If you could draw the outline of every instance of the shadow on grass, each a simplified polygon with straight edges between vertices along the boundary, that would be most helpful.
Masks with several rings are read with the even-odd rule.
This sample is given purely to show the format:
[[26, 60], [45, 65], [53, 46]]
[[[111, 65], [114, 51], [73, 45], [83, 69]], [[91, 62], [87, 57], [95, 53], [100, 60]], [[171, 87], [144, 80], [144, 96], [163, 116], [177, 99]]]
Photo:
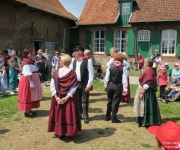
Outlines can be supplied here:
[[3, 129], [1, 130], [0, 131], [0, 135], [3, 134], [4, 134], [10, 131], [10, 129]]
[[130, 107], [128, 106], [133, 107], [134, 105], [134, 98], [132, 98], [127, 102], [120, 102], [120, 106], [118, 107]]
[[72, 139], [74, 143], [79, 144], [94, 140], [95, 139], [101, 138], [104, 137], [109, 137], [115, 133], [116, 129], [117, 128], [103, 128], [105, 129], [99, 128], [95, 128], [93, 129], [85, 129], [83, 130], [78, 134], [74, 137]]
[[108, 94], [104, 92], [102, 93], [90, 93], [90, 96], [99, 96], [106, 95]]
[[[104, 114], [95, 115], [95, 116], [88, 118], [91, 120], [89, 121], [97, 120], [101, 120], [105, 122], [103, 123], [106, 123], [105, 118], [105, 114], [106, 116], [105, 112]], [[118, 119], [123, 120], [124, 120], [124, 115], [120, 114], [118, 114], [117, 117]]]
[[49, 115], [49, 110], [35, 110], [36, 114], [35, 118], [44, 117], [50, 116]]
[[162, 118], [162, 123], [164, 123], [168, 121], [179, 122], [180, 120], [180, 118], [174, 117], [175, 118], [171, 117], [170, 117], [168, 118]]
[[102, 98], [98, 99], [89, 99], [89, 103], [93, 103], [97, 102], [102, 101], [108, 102], [107, 98]]
[[90, 113], [102, 113], [103, 112], [101, 108], [89, 108], [88, 111]]

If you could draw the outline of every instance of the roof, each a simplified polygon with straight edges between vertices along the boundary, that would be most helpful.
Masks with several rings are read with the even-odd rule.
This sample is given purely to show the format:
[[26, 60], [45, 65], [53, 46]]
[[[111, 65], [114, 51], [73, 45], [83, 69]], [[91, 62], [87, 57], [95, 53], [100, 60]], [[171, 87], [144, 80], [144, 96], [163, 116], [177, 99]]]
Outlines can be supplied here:
[[46, 12], [59, 16], [67, 18], [72, 20], [76, 20], [76, 17], [74, 16], [65, 9], [61, 3], [57, 0], [15, 0], [15, 1], [23, 3], [29, 6], [30, 7], [32, 7]]
[[111, 24], [115, 23], [119, 14], [119, 3], [115, 0], [87, 0], [87, 1], [80, 17], [79, 25], [87, 25], [104, 24]]
[[130, 23], [137, 22], [149, 22], [166, 21], [176, 21], [180, 20], [180, 10], [179, 12], [180, 4], [180, 0], [136, 0], [137, 6], [137, 7], [135, 11], [132, 15], [132, 17], [130, 21]]

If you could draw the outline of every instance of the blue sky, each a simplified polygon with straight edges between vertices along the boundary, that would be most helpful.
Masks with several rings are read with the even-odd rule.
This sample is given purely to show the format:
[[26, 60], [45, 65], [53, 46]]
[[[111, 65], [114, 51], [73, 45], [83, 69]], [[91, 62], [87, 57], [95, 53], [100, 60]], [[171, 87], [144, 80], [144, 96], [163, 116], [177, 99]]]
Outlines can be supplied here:
[[86, 0], [59, 0], [61, 3], [66, 9], [68, 11], [74, 15], [75, 17], [79, 18], [84, 6], [86, 2]]

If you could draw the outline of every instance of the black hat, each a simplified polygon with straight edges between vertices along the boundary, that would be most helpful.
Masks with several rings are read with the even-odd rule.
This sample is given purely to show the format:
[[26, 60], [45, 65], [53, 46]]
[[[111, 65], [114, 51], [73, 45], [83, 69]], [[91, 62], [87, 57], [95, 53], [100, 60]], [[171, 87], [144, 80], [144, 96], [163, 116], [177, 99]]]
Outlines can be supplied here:
[[84, 52], [84, 48], [82, 46], [78, 46], [73, 50], [75, 51], [82, 50], [80, 51]]
[[61, 53], [68, 54], [68, 49], [64, 48], [61, 50]]

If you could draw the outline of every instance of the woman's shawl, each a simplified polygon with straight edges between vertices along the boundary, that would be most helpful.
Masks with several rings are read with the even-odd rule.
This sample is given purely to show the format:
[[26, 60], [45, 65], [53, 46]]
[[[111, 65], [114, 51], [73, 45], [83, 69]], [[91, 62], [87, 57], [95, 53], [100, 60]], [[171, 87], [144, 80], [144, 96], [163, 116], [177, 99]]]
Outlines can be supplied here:
[[34, 65], [35, 63], [35, 61], [31, 59], [27, 58], [23, 58], [22, 65], [23, 66], [27, 64], [31, 64]]
[[139, 80], [141, 86], [145, 85], [143, 84], [148, 84], [150, 88], [155, 89], [153, 90], [157, 91], [157, 87], [156, 74], [154, 70], [152, 69], [154, 68], [148, 67], [150, 68], [146, 69], [140, 77]]
[[60, 78], [58, 76], [59, 69], [55, 71], [52, 77], [53, 77], [55, 83], [55, 87], [57, 92], [57, 96], [61, 97], [61, 98], [65, 96], [63, 95], [66, 95], [70, 89], [71, 88], [76, 87], [78, 83], [76, 73], [72, 70], [67, 74], [64, 76]]

